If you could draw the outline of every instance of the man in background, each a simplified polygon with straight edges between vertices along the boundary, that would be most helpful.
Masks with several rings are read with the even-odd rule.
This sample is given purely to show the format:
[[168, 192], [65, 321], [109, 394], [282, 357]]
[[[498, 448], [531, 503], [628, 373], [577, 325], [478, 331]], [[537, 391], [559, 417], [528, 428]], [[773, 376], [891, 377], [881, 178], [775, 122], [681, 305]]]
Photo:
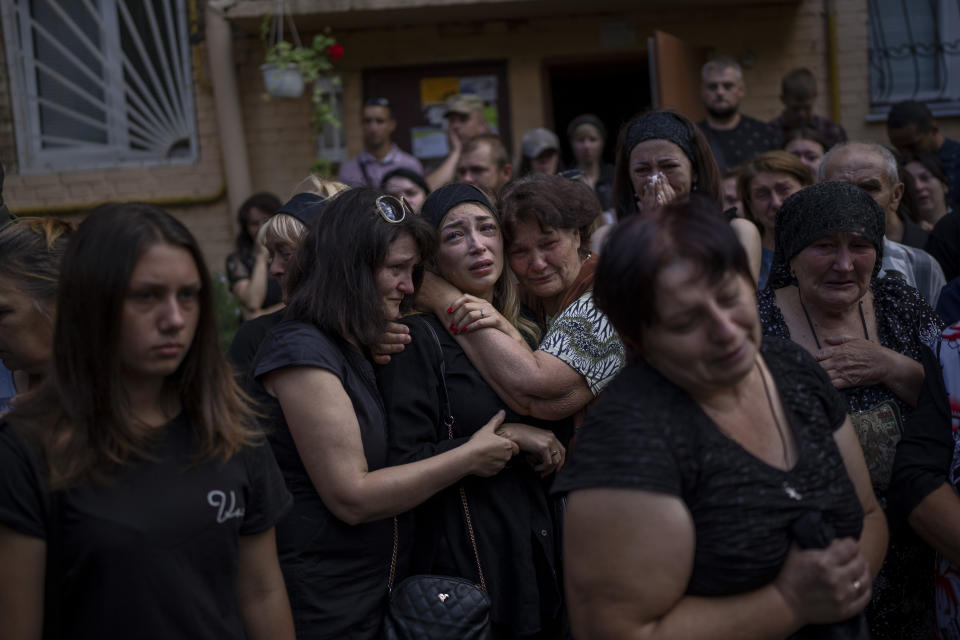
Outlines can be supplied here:
[[769, 123], [781, 136], [782, 141], [790, 130], [802, 128], [814, 129], [823, 140], [825, 151], [837, 144], [846, 142], [847, 136], [842, 126], [826, 118], [813, 113], [813, 106], [817, 96], [816, 78], [808, 68], [798, 68], [789, 72], [782, 78], [780, 99], [784, 107], [783, 112]]
[[703, 65], [701, 76], [701, 97], [707, 112], [707, 118], [699, 124], [709, 143], [720, 169], [739, 166], [759, 153], [780, 148], [778, 133], [767, 124], [740, 112], [741, 102], [745, 95], [745, 86], [740, 65], [728, 58], [716, 58]]
[[391, 137], [396, 128], [396, 121], [392, 115], [389, 100], [385, 98], [370, 98], [364, 102], [361, 120], [364, 150], [361, 154], [341, 165], [338, 178], [342, 182], [352, 187], [364, 187], [379, 188], [384, 176], [394, 170], [401, 168], [408, 169], [422, 176], [423, 168], [419, 160], [402, 150], [392, 142]]
[[439, 166], [425, 177], [431, 191], [451, 182], [455, 179], [464, 143], [475, 136], [491, 132], [483, 112], [484, 104], [480, 96], [473, 94], [456, 94], [447, 99], [445, 105], [445, 117], [448, 123], [447, 134], [449, 152]]
[[780, 148], [779, 134], [766, 123], [740, 113], [740, 103], [746, 94], [746, 88], [743, 82], [743, 72], [738, 64], [729, 58], [717, 58], [704, 65], [700, 75], [700, 96], [707, 111], [707, 119], [700, 123], [700, 128], [706, 136], [720, 169], [739, 166], [757, 154]]
[[463, 146], [457, 168], [457, 181], [474, 185], [485, 191], [493, 198], [498, 198], [501, 190], [512, 178], [513, 170], [507, 151], [501, 139], [495, 134], [486, 133], [470, 138]]

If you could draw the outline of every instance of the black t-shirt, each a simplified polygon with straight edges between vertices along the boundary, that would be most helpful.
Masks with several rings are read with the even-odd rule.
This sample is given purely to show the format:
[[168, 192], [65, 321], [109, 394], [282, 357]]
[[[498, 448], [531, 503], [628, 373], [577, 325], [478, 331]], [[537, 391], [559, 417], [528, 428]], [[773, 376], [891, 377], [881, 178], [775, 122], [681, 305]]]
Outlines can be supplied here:
[[291, 502], [267, 444], [246, 448], [224, 464], [221, 458], [197, 462], [192, 432], [183, 415], [169, 423], [151, 452], [155, 459], [126, 465], [106, 484], [82, 484], [63, 493], [60, 500], [49, 503], [38, 480], [36, 457], [21, 437], [8, 424], [0, 425], [0, 523], [23, 534], [48, 540], [49, 507], [59, 509], [59, 575], [61, 588], [61, 627], [65, 637], [73, 639], [104, 639], [242, 638], [244, 634], [237, 598], [238, 538], [271, 529]]
[[949, 282], [960, 276], [960, 212], [951, 212], [940, 219], [930, 233], [923, 249], [936, 258], [943, 270], [946, 281]]
[[797, 445], [798, 459], [793, 469], [784, 472], [759, 460], [721, 432], [688, 394], [645, 363], [632, 364], [623, 370], [594, 404], [578, 434], [574, 453], [555, 483], [554, 491], [566, 492], [595, 487], [634, 488], [679, 496], [691, 511], [696, 533], [695, 560], [687, 591], [688, 595], [719, 596], [743, 593], [771, 583], [780, 571], [791, 545], [791, 524], [810, 510], [820, 511], [839, 537], [861, 535], [863, 512], [833, 436], [846, 417], [846, 405], [821, 368], [804, 350], [786, 341], [764, 338], [762, 354], [772, 376]]
[[[251, 251], [238, 251], [229, 255], [226, 262], [227, 271], [226, 275], [231, 289], [239, 281], [251, 278], [256, 259]], [[279, 282], [275, 277], [267, 275], [267, 288], [263, 302], [260, 308], [268, 308], [282, 301], [282, 290]]]
[[280, 309], [272, 313], [259, 316], [243, 323], [236, 332], [227, 353], [227, 358], [233, 366], [240, 384], [245, 385], [252, 368], [258, 349], [272, 328], [282, 321], [287, 309]]
[[735, 128], [728, 130], [719, 130], [711, 128], [706, 120], [702, 121], [698, 125], [706, 137], [720, 168], [736, 167], [765, 151], [776, 150], [780, 148], [780, 134], [768, 124], [745, 115], [741, 114], [740, 121]]
[[351, 526], [338, 519], [323, 503], [302, 461], [279, 402], [267, 393], [262, 384], [262, 377], [271, 372], [290, 367], [314, 367], [326, 370], [338, 377], [351, 400], [359, 425], [364, 453], [370, 472], [387, 465], [387, 422], [371, 363], [351, 344], [308, 323], [284, 320], [272, 329], [258, 351], [249, 390], [266, 415], [268, 436], [277, 461], [294, 499], [294, 508], [277, 525], [278, 551], [299, 638], [362, 639], [377, 637], [386, 603], [387, 585], [393, 541], [393, 518]]

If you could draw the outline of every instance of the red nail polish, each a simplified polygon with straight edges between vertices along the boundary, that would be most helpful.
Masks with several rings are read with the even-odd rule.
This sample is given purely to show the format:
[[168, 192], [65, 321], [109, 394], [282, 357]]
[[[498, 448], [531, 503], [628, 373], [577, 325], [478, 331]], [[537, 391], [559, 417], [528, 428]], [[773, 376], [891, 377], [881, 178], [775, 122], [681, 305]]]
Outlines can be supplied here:
[[450, 323], [449, 328], [451, 331], [455, 331], [456, 327], [455, 327], [454, 323]]
[[453, 307], [451, 306], [452, 307], [448, 307], [447, 312], [449, 314], [451, 314], [453, 311]]
[[455, 335], [459, 334], [459, 330], [455, 328], [453, 330], [453, 334]]
[[467, 332], [468, 328], [469, 327], [463, 327], [465, 328], [461, 329], [461, 332]]

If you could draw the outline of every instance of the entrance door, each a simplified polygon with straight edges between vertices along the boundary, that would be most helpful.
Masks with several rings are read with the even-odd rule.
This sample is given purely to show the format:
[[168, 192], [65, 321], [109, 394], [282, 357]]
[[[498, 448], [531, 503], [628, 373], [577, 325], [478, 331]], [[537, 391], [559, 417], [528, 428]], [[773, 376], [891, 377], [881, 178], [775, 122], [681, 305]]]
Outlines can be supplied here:
[[655, 31], [648, 41], [651, 91], [653, 108], [677, 110], [695, 122], [699, 122], [706, 117], [699, 90], [701, 66], [706, 62], [706, 51], [694, 48], [678, 38], [662, 31]]
[[566, 133], [567, 126], [576, 116], [586, 113], [594, 113], [607, 127], [607, 137], [604, 153], [604, 162], [613, 162], [617, 137], [620, 126], [637, 113], [649, 108], [651, 104], [650, 80], [646, 56], [641, 56], [583, 59], [557, 59], [545, 61], [544, 68], [547, 101], [545, 106], [547, 126], [552, 128], [560, 137], [564, 167], [573, 162], [573, 157]]

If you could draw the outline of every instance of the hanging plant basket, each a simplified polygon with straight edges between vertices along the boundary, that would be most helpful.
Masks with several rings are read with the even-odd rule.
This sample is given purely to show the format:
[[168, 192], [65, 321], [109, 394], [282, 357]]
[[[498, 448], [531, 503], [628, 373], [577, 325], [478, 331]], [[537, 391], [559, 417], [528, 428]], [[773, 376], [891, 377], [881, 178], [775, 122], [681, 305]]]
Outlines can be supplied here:
[[296, 63], [290, 63], [282, 65], [267, 63], [260, 66], [263, 77], [265, 87], [268, 94], [273, 97], [286, 98], [298, 98], [303, 95], [305, 84], [302, 72]]

